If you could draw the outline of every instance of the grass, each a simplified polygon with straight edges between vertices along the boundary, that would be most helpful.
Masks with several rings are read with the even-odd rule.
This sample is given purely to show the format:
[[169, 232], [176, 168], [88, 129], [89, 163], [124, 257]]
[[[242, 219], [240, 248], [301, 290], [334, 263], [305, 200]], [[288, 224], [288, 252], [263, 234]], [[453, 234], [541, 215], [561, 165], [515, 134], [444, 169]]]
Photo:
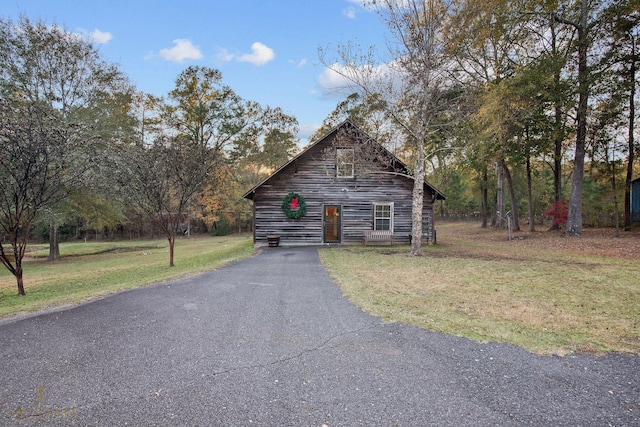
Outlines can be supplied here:
[[251, 238], [247, 236], [203, 237], [176, 240], [174, 267], [169, 267], [168, 241], [162, 240], [77, 243], [64, 243], [60, 245], [61, 258], [54, 262], [47, 262], [48, 248], [36, 245], [32, 246], [24, 263], [24, 276], [26, 297], [18, 296], [15, 278], [5, 269], [0, 270], [0, 319], [56, 307], [79, 303], [127, 289], [144, 286], [217, 268], [229, 262], [254, 254]]
[[466, 337], [482, 342], [495, 341], [512, 343], [541, 354], [625, 352], [640, 353], [640, 258], [635, 247], [639, 241], [637, 234], [622, 241], [600, 235], [570, 238], [558, 233], [516, 233], [516, 239], [507, 241], [506, 232], [482, 229], [476, 224], [438, 224], [438, 245], [424, 246], [425, 257], [408, 257], [409, 247], [366, 247], [358, 246], [321, 250], [321, 259], [348, 298], [368, 312], [391, 322], [404, 322], [427, 329]]

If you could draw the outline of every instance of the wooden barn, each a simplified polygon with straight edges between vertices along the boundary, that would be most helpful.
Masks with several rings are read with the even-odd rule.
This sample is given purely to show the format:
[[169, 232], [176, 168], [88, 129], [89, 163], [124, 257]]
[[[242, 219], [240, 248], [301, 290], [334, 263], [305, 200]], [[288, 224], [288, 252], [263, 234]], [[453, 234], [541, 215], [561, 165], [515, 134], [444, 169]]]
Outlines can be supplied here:
[[[254, 222], [254, 245], [268, 245], [270, 236], [273, 247], [277, 238], [282, 245], [310, 245], [340, 243], [364, 243], [365, 237], [386, 239], [390, 243], [410, 243], [413, 180], [404, 164], [381, 145], [371, 139], [349, 121], [345, 121], [299, 154], [245, 194], [244, 198], [253, 200]], [[435, 200], [444, 199], [443, 194], [425, 182], [423, 210], [423, 238], [427, 241], [434, 239], [433, 207]]]

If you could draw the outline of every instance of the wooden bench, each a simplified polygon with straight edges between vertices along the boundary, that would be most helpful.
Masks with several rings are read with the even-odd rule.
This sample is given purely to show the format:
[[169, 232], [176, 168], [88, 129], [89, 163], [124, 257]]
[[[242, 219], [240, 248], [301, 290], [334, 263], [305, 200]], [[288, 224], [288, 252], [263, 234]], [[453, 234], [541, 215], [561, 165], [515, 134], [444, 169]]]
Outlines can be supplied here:
[[364, 244], [366, 245], [371, 242], [372, 243], [390, 243], [392, 246], [394, 243], [394, 239], [393, 234], [391, 230], [364, 230]]

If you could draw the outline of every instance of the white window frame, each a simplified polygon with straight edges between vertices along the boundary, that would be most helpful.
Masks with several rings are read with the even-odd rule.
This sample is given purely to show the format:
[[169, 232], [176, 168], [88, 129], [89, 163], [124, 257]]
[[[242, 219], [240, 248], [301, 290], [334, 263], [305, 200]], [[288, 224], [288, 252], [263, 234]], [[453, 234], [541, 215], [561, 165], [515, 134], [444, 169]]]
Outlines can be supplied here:
[[[355, 154], [353, 148], [336, 148], [336, 178], [355, 178]], [[350, 162], [344, 161], [344, 157], [339, 153], [350, 153]], [[345, 170], [350, 170], [350, 174], [344, 174]]]
[[[372, 210], [373, 210], [373, 230], [382, 230], [382, 228], [378, 228], [378, 220], [384, 220], [389, 219], [389, 226], [388, 231], [389, 229], [392, 233], [394, 229], [394, 202], [374, 202]], [[389, 217], [383, 216], [378, 216], [377, 206], [378, 207], [389, 207]]]

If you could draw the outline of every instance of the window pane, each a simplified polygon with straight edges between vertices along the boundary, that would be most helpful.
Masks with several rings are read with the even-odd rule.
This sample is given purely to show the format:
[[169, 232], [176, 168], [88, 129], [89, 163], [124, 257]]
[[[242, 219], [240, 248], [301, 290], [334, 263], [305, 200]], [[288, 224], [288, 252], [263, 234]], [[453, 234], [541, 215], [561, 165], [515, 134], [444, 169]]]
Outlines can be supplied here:
[[392, 204], [374, 204], [374, 230], [392, 230]]
[[336, 151], [336, 175], [339, 177], [354, 177], [354, 154], [353, 149], [342, 149], [338, 148]]
[[390, 218], [391, 214], [391, 212], [390, 205], [377, 205], [375, 206], [376, 210], [376, 217], [381, 218]]
[[375, 230], [390, 230], [390, 220], [388, 219], [376, 219], [375, 228]]
[[349, 177], [353, 176], [352, 168], [352, 164], [338, 164], [338, 176], [345, 177]]

